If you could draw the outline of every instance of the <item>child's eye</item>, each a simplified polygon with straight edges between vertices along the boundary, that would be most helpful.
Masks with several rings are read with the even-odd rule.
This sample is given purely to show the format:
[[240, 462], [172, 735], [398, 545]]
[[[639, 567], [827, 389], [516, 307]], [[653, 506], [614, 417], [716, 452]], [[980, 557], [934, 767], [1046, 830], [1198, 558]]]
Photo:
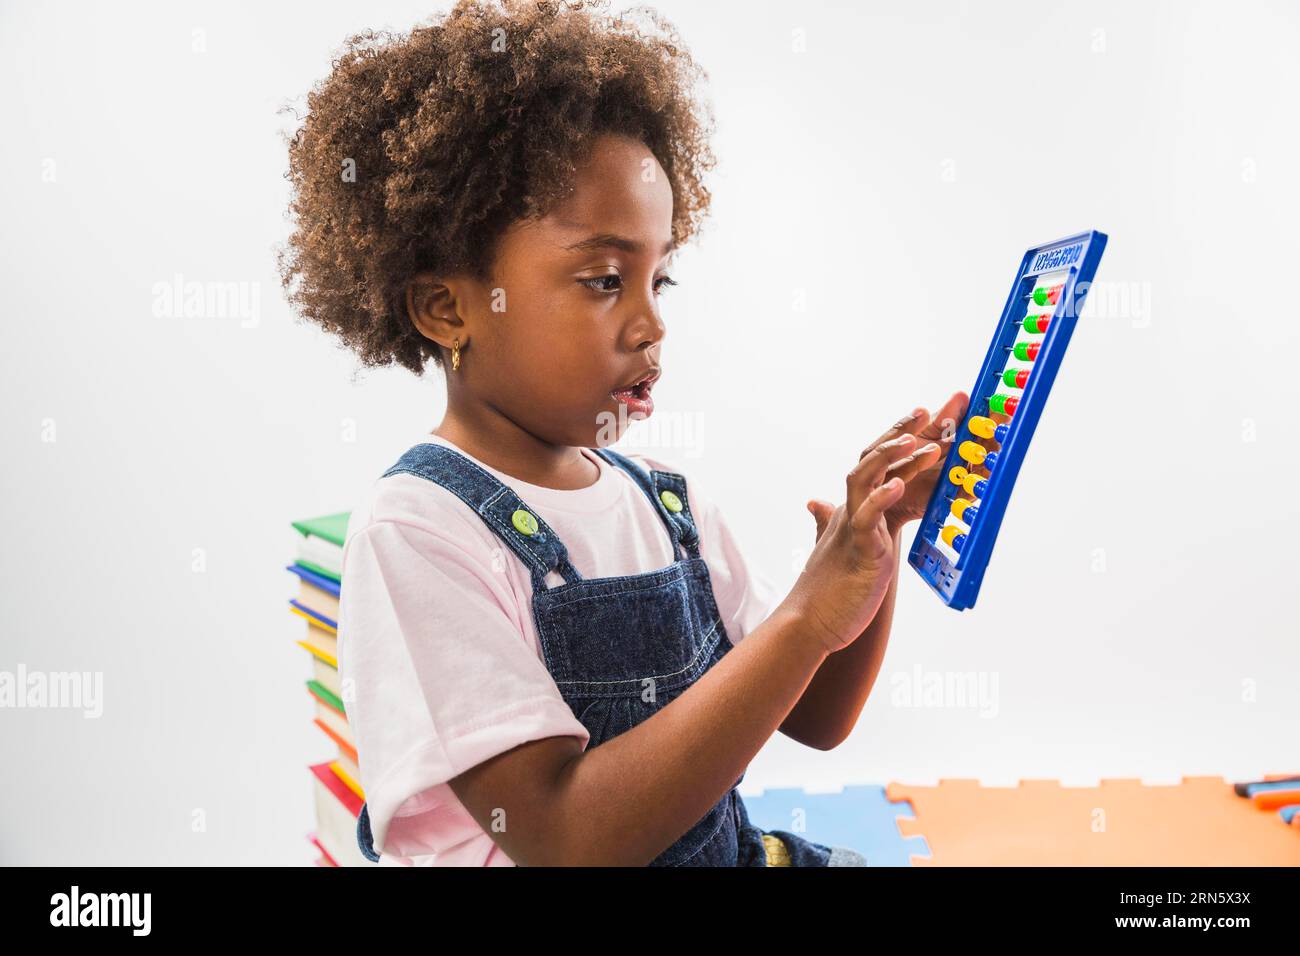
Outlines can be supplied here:
[[[621, 277], [617, 274], [608, 274], [578, 281], [579, 283], [598, 292], [614, 292], [621, 286]], [[656, 293], [661, 292], [664, 286], [674, 286], [678, 284], [670, 277], [665, 275], [656, 279], [654, 288]]]
[[[579, 283], [597, 292], [615, 292], [621, 283], [621, 277], [617, 274], [608, 274], [599, 276], [589, 279], [579, 280]], [[613, 282], [613, 286], [601, 284]]]

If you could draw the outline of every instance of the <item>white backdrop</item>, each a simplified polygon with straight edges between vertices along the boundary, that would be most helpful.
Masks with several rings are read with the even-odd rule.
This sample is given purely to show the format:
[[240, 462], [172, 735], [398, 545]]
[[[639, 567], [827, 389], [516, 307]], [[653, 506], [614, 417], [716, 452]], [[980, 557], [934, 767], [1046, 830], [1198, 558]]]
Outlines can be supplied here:
[[[976, 609], [952, 613], [905, 567], [892, 640], [877, 687], [851, 740], [828, 754], [776, 737], [753, 762], [744, 789], [976, 777], [998, 784], [1045, 775], [1082, 785], [1107, 776], [1253, 775], [1296, 770], [1300, 705], [1295, 598], [1297, 333], [1295, 297], [1300, 13], [1285, 3], [658, 3], [707, 70], [718, 124], [714, 214], [700, 243], [682, 256], [666, 301], [665, 375], [641, 441], [710, 487], [757, 567], [787, 587], [813, 540], [807, 497], [836, 499], [861, 447], [904, 411], [970, 388], [1021, 254], [1028, 246], [1093, 227], [1111, 236], [1098, 279], [1024, 468]], [[99, 5], [23, 3], [0, 11], [3, 366], [2, 670], [102, 673], [102, 710], [0, 709], [0, 861], [7, 863], [309, 863], [312, 806], [307, 764], [329, 754], [311, 719], [299, 620], [286, 613], [294, 518], [350, 508], [364, 487], [442, 416], [442, 373], [364, 372], [319, 331], [296, 322], [280, 294], [273, 252], [287, 234], [283, 103], [300, 100], [346, 35], [366, 27], [406, 28], [445, 3], [141, 4], [129, 15]], [[175, 281], [238, 284], [237, 308], [187, 318], [156, 293]], [[986, 700], [931, 707], [904, 694], [919, 682], [969, 674], [984, 682]]]

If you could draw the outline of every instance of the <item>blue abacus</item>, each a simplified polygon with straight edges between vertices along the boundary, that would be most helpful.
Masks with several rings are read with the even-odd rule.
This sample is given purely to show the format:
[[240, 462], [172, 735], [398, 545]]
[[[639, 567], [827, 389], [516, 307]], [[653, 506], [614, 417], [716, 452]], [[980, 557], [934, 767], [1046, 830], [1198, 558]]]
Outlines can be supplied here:
[[1107, 241], [1106, 234], [1092, 231], [1030, 249], [1023, 258], [971, 396], [967, 419], [958, 430], [909, 554], [910, 563], [948, 606], [958, 610], [973, 607], [1015, 481]]

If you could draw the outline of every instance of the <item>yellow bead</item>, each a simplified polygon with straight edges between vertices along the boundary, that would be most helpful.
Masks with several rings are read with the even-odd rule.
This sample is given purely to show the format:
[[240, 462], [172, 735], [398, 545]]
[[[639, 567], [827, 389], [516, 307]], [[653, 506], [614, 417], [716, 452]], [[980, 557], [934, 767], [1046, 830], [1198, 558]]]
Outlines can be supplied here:
[[952, 515], [959, 520], [962, 520], [962, 517], [967, 508], [974, 503], [970, 499], [958, 498], [952, 502], [951, 509]]
[[947, 546], [952, 547], [953, 539], [959, 534], [963, 533], [961, 529], [955, 525], [947, 525], [942, 529], [940, 537]]
[[949, 473], [949, 479], [953, 484], [961, 486], [966, 480], [969, 473], [963, 466], [954, 466]]
[[971, 432], [980, 438], [986, 439], [990, 439], [994, 437], [997, 423], [990, 418], [983, 416], [975, 416], [970, 419], [968, 426]]
[[960, 457], [973, 465], [980, 465], [984, 460], [987, 454], [987, 450], [981, 445], [973, 441], [965, 441], [960, 445], [958, 450]]
[[968, 494], [975, 495], [975, 485], [984, 480], [979, 474], [968, 473], [962, 483], [963, 488]]

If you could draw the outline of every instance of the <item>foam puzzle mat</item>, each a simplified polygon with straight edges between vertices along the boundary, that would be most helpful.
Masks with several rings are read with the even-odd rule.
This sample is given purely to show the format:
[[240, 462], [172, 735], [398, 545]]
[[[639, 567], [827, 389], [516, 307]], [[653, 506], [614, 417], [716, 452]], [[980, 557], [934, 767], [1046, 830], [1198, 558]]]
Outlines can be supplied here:
[[809, 839], [830, 846], [842, 846], [856, 850], [868, 858], [868, 866], [910, 866], [912, 858], [929, 856], [925, 838], [921, 836], [905, 836], [899, 831], [898, 820], [912, 817], [912, 810], [905, 801], [890, 801], [883, 786], [849, 786], [838, 792], [810, 793], [798, 788], [768, 790], [757, 796], [742, 796], [751, 821], [763, 830], [783, 830], [800, 833]]
[[1103, 780], [1094, 787], [1067, 787], [1054, 780], [1025, 780], [1014, 786], [986, 786], [975, 780], [943, 779], [935, 787], [893, 783], [883, 786], [849, 786], [838, 792], [810, 793], [798, 788], [774, 789], [743, 798], [752, 822], [766, 830], [791, 830], [819, 843], [849, 847], [866, 855], [869, 866], [938, 866], [1023, 865], [1114, 866], [1137, 865], [1202, 866], [1300, 866], [1300, 774], [1284, 774], [1238, 785], [1217, 777], [1185, 777], [1179, 784], [1159, 785], [1128, 779]]

